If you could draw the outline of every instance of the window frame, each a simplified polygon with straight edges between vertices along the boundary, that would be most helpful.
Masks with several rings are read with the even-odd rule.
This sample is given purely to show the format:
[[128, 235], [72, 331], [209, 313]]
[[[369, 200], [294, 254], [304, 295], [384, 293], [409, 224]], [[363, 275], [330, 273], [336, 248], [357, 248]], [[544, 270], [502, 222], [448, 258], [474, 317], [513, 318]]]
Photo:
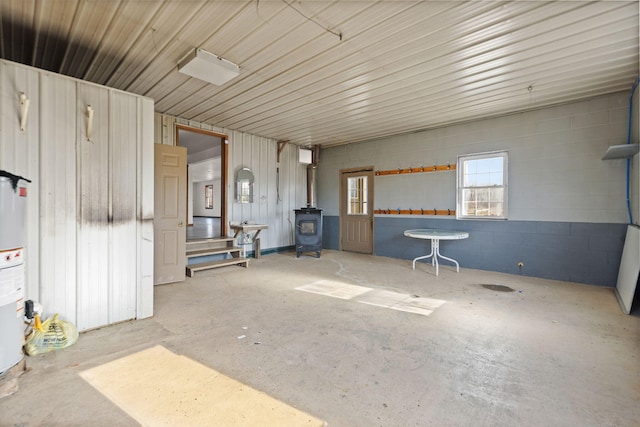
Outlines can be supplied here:
[[205, 209], [213, 209], [213, 185], [211, 184], [205, 184], [204, 188], [205, 190]]
[[[508, 152], [503, 150], [496, 151], [463, 155], [458, 155], [457, 170], [456, 201], [456, 219], [473, 219], [496, 220], [504, 220], [508, 219]], [[502, 200], [503, 209], [501, 216], [488, 216], [463, 214], [463, 208], [464, 204], [463, 197], [464, 190], [474, 188], [502, 188], [503, 195]], [[463, 186], [464, 178], [464, 166], [465, 162], [474, 160], [491, 159], [492, 158], [502, 158], [503, 165], [502, 172], [502, 185], [492, 186]]]
[[[347, 215], [352, 216], [365, 216], [369, 215], [368, 186], [368, 177], [365, 175], [358, 175], [351, 177], [347, 177], [347, 193], [348, 191]], [[357, 185], [354, 187], [350, 187], [351, 180], [357, 180]], [[355, 194], [351, 193], [355, 191]]]

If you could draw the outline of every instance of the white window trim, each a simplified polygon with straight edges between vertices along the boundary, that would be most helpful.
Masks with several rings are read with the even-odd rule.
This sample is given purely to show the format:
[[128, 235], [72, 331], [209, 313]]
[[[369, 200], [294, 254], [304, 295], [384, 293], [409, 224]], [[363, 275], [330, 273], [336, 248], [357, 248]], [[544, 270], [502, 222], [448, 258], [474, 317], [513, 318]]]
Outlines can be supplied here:
[[[508, 218], [508, 151], [492, 151], [494, 152], [489, 152], [464, 155], [459, 155], [457, 163], [457, 171], [456, 200], [457, 198], [456, 215], [456, 219], [469, 219], [492, 220], [504, 220]], [[503, 157], [503, 216], [488, 216], [462, 215], [462, 202], [463, 204], [462, 193], [463, 172], [464, 174], [463, 162], [470, 160], [475, 160], [496, 157]]]

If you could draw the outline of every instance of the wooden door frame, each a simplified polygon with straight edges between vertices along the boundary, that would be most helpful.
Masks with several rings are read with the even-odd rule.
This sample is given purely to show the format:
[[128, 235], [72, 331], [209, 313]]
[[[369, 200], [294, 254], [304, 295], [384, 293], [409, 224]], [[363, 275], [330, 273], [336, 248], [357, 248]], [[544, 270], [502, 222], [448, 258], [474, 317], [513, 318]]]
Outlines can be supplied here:
[[[339, 240], [339, 250], [343, 251], [342, 238], [342, 215], [346, 196], [344, 187], [342, 184], [342, 180], [343, 174], [348, 173], [367, 172], [371, 172], [373, 177], [375, 178], [374, 166], [364, 166], [362, 167], [348, 168], [339, 170]], [[370, 203], [372, 227], [371, 233], [372, 239], [371, 244], [373, 255], [375, 253], [374, 238], [373, 240], [375, 221], [375, 217], [373, 211], [373, 196], [374, 192], [372, 188], [371, 192], [372, 196]], [[372, 181], [371, 185], [373, 185]]]
[[[228, 169], [228, 148], [229, 140], [228, 135], [216, 132], [188, 126], [187, 125], [175, 124], [175, 136], [176, 146], [179, 146], [179, 132], [180, 130], [198, 133], [221, 139], [221, 186], [220, 190], [221, 200], [221, 214], [220, 218], [221, 224], [220, 234], [222, 238], [228, 236], [228, 223], [227, 219], [228, 215], [228, 193], [227, 189]], [[188, 175], [187, 177], [187, 187], [189, 184]]]

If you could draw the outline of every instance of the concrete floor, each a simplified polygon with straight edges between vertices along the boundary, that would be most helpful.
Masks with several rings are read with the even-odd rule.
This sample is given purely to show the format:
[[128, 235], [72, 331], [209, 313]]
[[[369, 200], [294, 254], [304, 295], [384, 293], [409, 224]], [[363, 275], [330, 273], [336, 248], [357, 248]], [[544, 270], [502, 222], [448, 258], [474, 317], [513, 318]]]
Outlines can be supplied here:
[[[640, 317], [622, 314], [612, 289], [473, 270], [442, 267], [438, 278], [429, 264], [420, 263], [414, 272], [409, 261], [324, 250], [320, 259], [287, 253], [267, 256], [251, 261], [249, 268], [232, 267], [203, 273], [183, 283], [155, 287], [155, 317], [145, 320], [128, 322], [81, 334], [78, 343], [68, 349], [27, 358], [28, 372], [21, 377], [18, 393], [0, 400], [0, 425], [37, 426], [134, 426], [136, 422], [78, 376], [79, 372], [158, 344], [210, 367], [325, 421], [331, 426], [633, 426], [640, 422]], [[331, 280], [447, 301], [428, 317], [300, 291], [293, 288], [320, 280]], [[498, 292], [483, 288], [481, 284], [508, 285], [515, 292]]]

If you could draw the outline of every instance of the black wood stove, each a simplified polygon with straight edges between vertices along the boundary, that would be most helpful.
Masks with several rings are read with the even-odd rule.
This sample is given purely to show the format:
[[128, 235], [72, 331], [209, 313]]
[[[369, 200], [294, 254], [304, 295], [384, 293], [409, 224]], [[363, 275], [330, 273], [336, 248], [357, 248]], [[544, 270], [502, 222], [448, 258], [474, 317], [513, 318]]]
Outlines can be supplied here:
[[322, 209], [310, 207], [295, 209], [295, 238], [296, 254], [298, 258], [302, 252], [315, 252], [318, 259], [320, 256], [322, 245]]

